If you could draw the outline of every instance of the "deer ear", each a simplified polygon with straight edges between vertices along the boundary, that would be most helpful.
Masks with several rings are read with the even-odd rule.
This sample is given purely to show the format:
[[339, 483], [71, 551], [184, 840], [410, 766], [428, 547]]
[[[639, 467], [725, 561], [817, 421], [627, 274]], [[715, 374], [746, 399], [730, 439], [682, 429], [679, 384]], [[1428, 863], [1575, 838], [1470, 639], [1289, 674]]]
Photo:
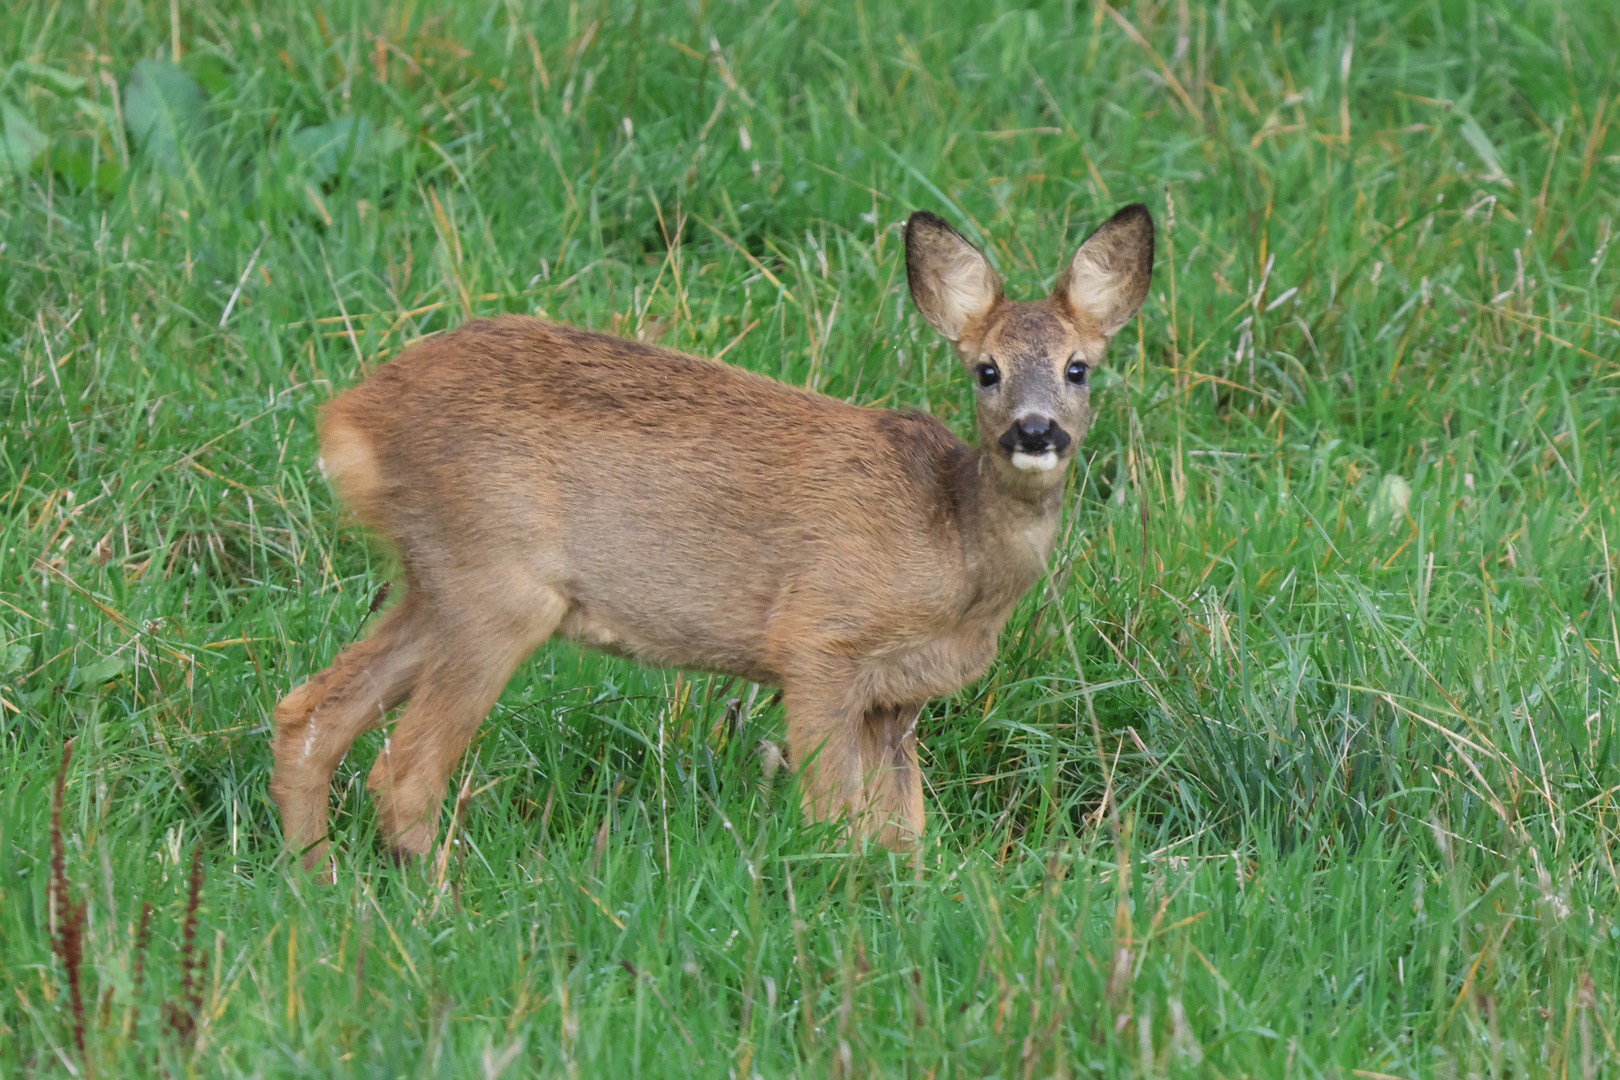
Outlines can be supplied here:
[[961, 340], [968, 326], [988, 313], [1002, 296], [1000, 279], [983, 254], [939, 217], [927, 211], [917, 211], [908, 219], [905, 233], [906, 261], [910, 291], [916, 307], [928, 322], [946, 338], [954, 343]]
[[1137, 314], [1148, 293], [1152, 275], [1154, 251], [1154, 223], [1147, 207], [1139, 203], [1126, 206], [1097, 228], [1081, 245], [1054, 289], [1054, 297], [1063, 301], [1077, 314], [1091, 320], [1105, 336], [1111, 337]]

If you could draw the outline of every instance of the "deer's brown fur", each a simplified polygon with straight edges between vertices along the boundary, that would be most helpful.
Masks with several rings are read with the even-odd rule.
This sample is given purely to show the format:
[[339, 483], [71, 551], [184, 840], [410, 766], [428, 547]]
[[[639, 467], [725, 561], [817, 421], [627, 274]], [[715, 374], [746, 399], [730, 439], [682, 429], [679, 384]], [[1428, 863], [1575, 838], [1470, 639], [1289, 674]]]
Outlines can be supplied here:
[[922, 314], [954, 343], [971, 372], [995, 365], [998, 382], [977, 392], [981, 447], [968, 447], [930, 415], [854, 406], [710, 360], [520, 316], [480, 320], [416, 345], [320, 412], [321, 463], [343, 502], [399, 554], [405, 594], [375, 628], [277, 706], [273, 788], [288, 839], [313, 867], [324, 858], [330, 776], [356, 735], [408, 700], [369, 777], [386, 839], [401, 853], [425, 854], [433, 843], [448, 775], [517, 666], [553, 634], [647, 663], [726, 673], [783, 688], [790, 751], [811, 816], [844, 814], [882, 843], [902, 847], [923, 833], [924, 814], [915, 725], [924, 701], [956, 690], [987, 668], [1011, 607], [1042, 574], [1053, 543], [1068, 462], [1089, 420], [1088, 392], [1071, 365], [1090, 365], [1145, 298], [1152, 258], [1152, 223], [1143, 207], [1126, 207], [1077, 251], [1052, 297], [1028, 304], [1008, 301], [985, 257], [936, 217], [919, 212], [907, 226], [908, 278]]

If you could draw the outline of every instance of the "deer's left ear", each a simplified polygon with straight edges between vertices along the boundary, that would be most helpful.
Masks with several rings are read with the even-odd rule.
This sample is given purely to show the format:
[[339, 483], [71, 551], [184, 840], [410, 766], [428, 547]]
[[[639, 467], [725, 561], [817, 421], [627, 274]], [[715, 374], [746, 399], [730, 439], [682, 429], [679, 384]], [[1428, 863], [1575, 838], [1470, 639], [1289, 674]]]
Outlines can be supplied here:
[[1154, 222], [1146, 206], [1137, 202], [1123, 208], [1101, 225], [1082, 243], [1054, 289], [1053, 298], [1063, 302], [1077, 315], [1093, 323], [1106, 337], [1111, 337], [1136, 315], [1146, 298], [1151, 281], [1154, 253]]

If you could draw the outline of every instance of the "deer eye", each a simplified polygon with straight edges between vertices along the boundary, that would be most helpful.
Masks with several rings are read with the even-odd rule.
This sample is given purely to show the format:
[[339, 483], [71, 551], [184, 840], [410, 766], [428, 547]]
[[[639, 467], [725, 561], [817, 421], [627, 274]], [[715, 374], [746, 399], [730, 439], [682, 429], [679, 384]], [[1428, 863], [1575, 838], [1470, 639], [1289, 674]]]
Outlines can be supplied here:
[[1089, 370], [1089, 365], [1080, 361], [1073, 361], [1067, 366], [1066, 377], [1069, 382], [1075, 385], [1085, 385]]
[[975, 372], [980, 386], [986, 388], [994, 386], [999, 383], [1001, 376], [999, 369], [992, 363], [982, 363], [976, 367]]

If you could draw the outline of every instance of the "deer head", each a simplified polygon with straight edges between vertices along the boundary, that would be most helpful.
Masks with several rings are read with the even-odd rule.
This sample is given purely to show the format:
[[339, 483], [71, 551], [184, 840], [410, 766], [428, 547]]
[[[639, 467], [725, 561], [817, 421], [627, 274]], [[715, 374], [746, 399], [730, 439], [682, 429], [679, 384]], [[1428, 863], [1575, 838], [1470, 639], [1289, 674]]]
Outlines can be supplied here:
[[1136, 314], [1147, 296], [1152, 270], [1155, 231], [1150, 213], [1143, 204], [1131, 204], [1102, 224], [1079, 246], [1049, 297], [1028, 303], [1006, 299], [999, 276], [983, 253], [937, 216], [924, 210], [912, 214], [905, 230], [908, 279], [913, 300], [927, 321], [953, 344], [975, 387], [977, 420], [981, 443], [1008, 487], [1037, 494], [1062, 485], [1068, 463], [1090, 424], [1089, 373], [1103, 356], [1108, 340]]

